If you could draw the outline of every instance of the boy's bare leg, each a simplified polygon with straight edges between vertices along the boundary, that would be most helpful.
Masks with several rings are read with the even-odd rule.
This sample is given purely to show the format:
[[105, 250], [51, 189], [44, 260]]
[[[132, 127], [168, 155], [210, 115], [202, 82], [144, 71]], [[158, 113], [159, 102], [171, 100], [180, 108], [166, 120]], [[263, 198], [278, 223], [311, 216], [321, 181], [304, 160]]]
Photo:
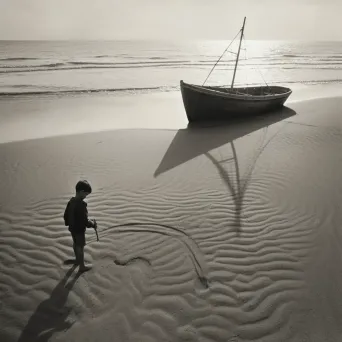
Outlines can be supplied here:
[[77, 246], [74, 244], [73, 243], [73, 248], [75, 256], [75, 264], [77, 264], [77, 266], [80, 262], [79, 263], [79, 258], [77, 250]]
[[76, 246], [78, 256], [79, 266], [80, 264], [79, 270], [82, 271], [86, 271], [91, 269], [91, 267], [85, 265], [84, 262], [84, 247]]

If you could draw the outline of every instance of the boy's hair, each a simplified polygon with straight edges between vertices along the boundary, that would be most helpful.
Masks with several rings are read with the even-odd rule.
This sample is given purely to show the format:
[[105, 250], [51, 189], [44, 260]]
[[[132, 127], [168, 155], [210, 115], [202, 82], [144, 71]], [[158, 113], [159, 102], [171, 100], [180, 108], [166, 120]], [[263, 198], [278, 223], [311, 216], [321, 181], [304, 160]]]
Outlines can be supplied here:
[[82, 181], [78, 181], [78, 183], [77, 183], [75, 188], [77, 193], [82, 191], [89, 193], [93, 192], [92, 191], [92, 189], [88, 181], [84, 180], [80, 180]]

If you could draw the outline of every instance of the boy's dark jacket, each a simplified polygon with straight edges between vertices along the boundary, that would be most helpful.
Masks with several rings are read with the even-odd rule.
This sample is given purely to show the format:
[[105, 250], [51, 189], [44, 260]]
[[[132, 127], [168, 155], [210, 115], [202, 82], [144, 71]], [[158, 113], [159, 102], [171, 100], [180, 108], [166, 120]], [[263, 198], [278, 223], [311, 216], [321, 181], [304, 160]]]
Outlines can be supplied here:
[[64, 214], [64, 218], [65, 226], [69, 226], [69, 230], [74, 233], [84, 233], [86, 229], [93, 226], [92, 222], [88, 218], [87, 203], [82, 200], [75, 197], [72, 197], [67, 204]]

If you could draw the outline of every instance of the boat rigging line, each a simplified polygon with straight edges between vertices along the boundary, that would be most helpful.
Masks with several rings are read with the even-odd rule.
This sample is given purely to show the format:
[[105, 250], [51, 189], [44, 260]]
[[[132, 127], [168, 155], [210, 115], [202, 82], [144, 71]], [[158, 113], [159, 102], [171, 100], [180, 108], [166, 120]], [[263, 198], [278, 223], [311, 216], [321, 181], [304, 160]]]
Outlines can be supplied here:
[[204, 85], [210, 76], [216, 66], [220, 61], [225, 54], [228, 50], [232, 44], [241, 32], [242, 30], [241, 28], [240, 30], [228, 46], [224, 51], [212, 68], [209, 74], [203, 83], [202, 86], [204, 86]]

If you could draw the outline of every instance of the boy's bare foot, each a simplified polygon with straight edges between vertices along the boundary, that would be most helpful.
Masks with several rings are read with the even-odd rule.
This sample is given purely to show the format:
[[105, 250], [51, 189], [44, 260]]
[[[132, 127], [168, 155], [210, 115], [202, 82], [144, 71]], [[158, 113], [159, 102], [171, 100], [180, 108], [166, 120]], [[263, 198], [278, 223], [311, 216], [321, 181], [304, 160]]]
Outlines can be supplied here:
[[92, 267], [91, 266], [87, 266], [83, 265], [84, 266], [80, 266], [79, 269], [80, 272], [84, 272], [89, 271]]

